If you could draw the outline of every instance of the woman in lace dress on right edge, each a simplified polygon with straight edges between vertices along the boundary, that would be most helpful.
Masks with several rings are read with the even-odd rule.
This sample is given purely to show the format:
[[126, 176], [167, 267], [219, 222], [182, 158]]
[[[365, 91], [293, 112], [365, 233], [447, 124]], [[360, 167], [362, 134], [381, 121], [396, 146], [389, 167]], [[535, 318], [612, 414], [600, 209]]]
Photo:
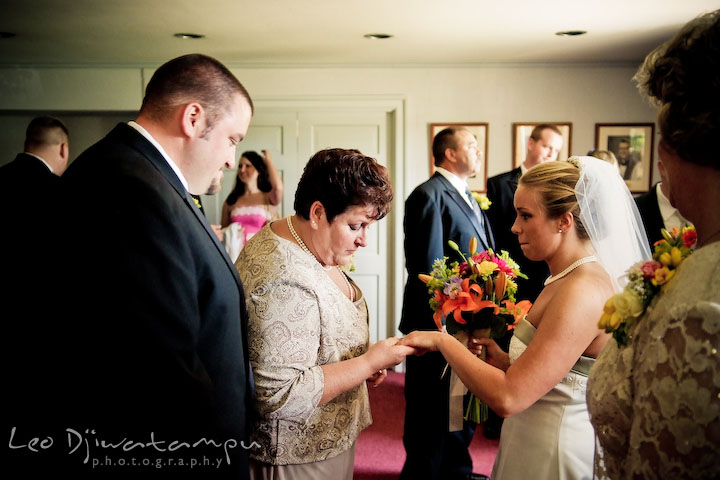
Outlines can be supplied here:
[[636, 77], [641, 87], [661, 105], [658, 121], [661, 138], [658, 151], [669, 176], [670, 201], [697, 229], [697, 250], [678, 267], [674, 276], [655, 297], [629, 334], [627, 345], [619, 346], [611, 339], [598, 358], [589, 378], [588, 405], [598, 440], [595, 464], [595, 477], [611, 479], [660, 478], [720, 479], [720, 305], [720, 157], [718, 146], [720, 129], [720, 10], [692, 20], [672, 39], [649, 55]]

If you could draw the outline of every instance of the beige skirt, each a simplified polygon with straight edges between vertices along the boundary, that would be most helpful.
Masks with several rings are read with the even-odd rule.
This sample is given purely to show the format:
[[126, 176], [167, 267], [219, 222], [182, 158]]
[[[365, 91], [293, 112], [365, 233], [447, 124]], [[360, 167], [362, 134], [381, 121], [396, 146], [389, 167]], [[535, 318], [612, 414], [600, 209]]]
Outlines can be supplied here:
[[309, 479], [346, 480], [352, 480], [353, 476], [355, 451], [355, 442], [349, 450], [329, 459], [305, 464], [273, 465], [256, 461], [250, 458], [250, 480], [284, 480]]

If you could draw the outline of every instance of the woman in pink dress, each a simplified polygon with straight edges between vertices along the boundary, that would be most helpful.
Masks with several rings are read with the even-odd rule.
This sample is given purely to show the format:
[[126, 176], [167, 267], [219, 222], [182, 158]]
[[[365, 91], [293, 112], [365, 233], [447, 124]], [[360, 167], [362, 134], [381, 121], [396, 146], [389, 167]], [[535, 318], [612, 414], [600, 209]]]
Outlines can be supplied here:
[[[266, 150], [262, 150], [262, 156], [254, 151], [247, 151], [242, 154], [238, 165], [236, 182], [234, 187], [223, 205], [222, 211], [221, 226], [225, 229], [226, 247], [229, 246], [228, 251], [234, 259], [247, 241], [271, 219], [277, 217], [279, 204], [282, 199], [283, 185], [278, 172], [273, 163], [271, 153]], [[229, 242], [229, 237], [235, 240]]]

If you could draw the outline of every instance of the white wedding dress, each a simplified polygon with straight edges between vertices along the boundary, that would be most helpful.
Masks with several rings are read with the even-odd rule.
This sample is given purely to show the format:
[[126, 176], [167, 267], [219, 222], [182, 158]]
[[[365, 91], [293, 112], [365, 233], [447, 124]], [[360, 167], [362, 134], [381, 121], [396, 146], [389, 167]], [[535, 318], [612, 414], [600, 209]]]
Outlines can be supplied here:
[[[514, 480], [519, 479], [559, 479], [563, 480], [592, 478], [594, 446], [594, 435], [586, 404], [587, 375], [595, 359], [583, 356], [553, 389], [523, 412], [505, 419], [501, 433], [499, 449], [492, 472], [492, 479]], [[523, 319], [518, 325], [511, 341], [509, 353], [511, 364], [521, 355], [532, 340], [536, 330], [531, 323]]]

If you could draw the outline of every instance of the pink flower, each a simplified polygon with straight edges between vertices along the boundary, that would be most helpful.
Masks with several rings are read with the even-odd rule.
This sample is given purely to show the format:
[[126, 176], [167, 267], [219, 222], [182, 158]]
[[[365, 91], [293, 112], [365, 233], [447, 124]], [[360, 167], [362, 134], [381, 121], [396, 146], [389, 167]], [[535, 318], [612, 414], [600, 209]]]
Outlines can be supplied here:
[[643, 274], [643, 279], [651, 279], [655, 277], [655, 271], [663, 266], [660, 262], [654, 260], [650, 260], [643, 263], [640, 268]]

